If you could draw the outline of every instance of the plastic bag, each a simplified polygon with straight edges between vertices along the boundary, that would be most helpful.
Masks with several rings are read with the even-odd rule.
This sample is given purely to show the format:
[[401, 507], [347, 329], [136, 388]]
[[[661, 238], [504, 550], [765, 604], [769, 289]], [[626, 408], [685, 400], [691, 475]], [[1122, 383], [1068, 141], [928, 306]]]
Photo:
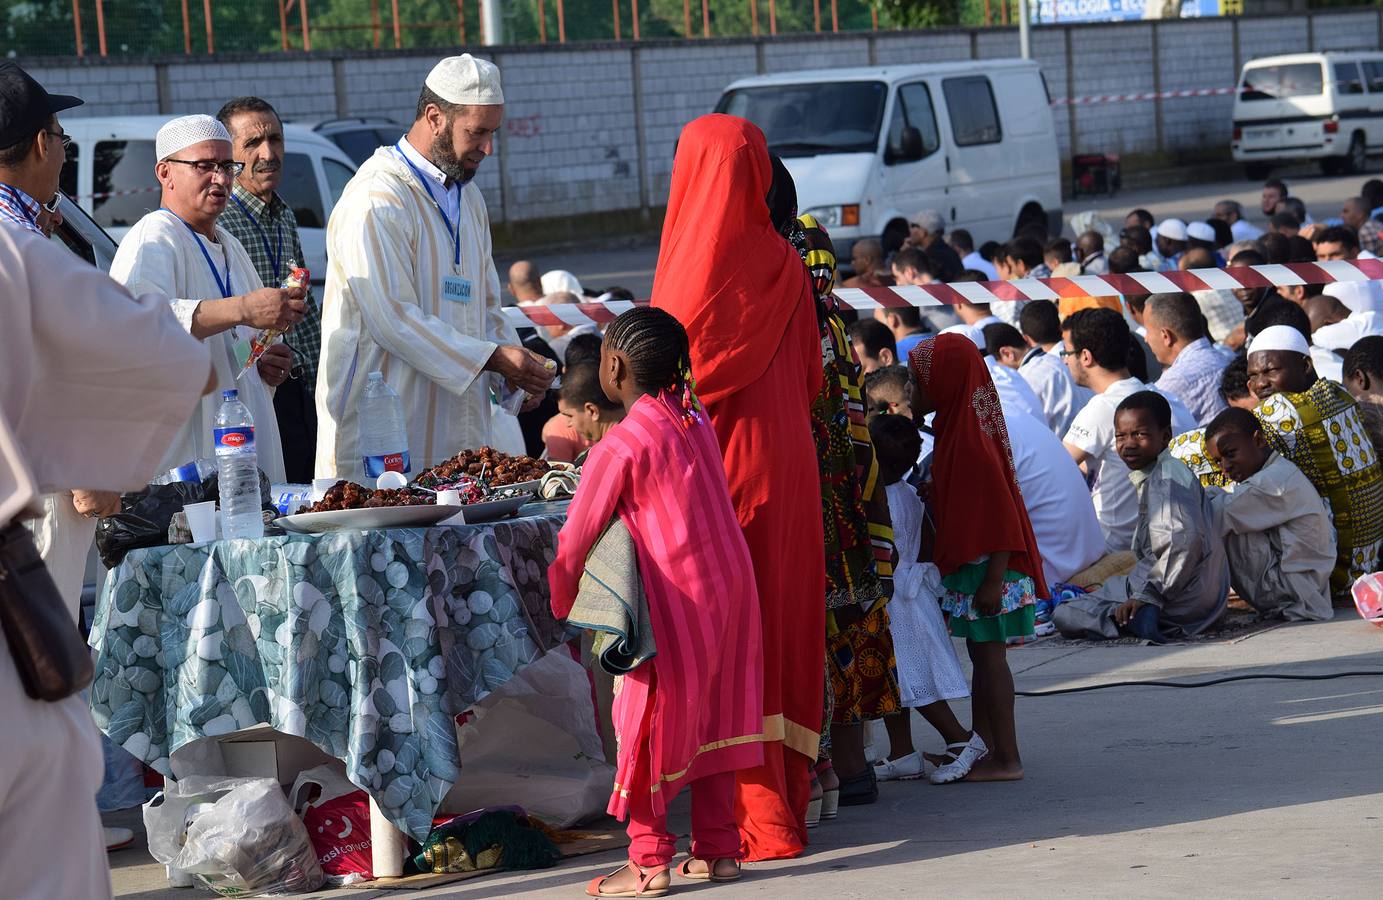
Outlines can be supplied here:
[[336, 766], [325, 765], [300, 773], [289, 795], [292, 808], [302, 818], [322, 870], [327, 877], [357, 874], [373, 878], [371, 831], [369, 800], [366, 792], [354, 786]]
[[604, 762], [602, 744], [595, 728], [595, 713], [585, 670], [573, 660], [565, 647], [558, 647], [522, 670], [468, 712], [468, 721], [457, 730], [461, 771], [442, 808], [460, 810], [516, 804], [554, 827], [565, 828], [604, 813], [613, 784], [614, 768]]
[[276, 780], [268, 778], [251, 779], [231, 790], [188, 822], [184, 846], [172, 865], [190, 875], [207, 888], [224, 896], [267, 893], [290, 893], [317, 890], [325, 880], [305, 826], [292, 809]]
[[231, 790], [255, 779], [218, 775], [214, 776], [187, 776], [175, 781], [166, 780], [164, 790], [157, 792], [143, 807], [143, 818], [150, 855], [161, 864], [168, 865], [179, 856], [184, 842], [189, 809], [196, 805], [213, 803]]
[[[108, 568], [116, 568], [130, 550], [167, 545], [169, 528], [173, 515], [188, 504], [219, 499], [218, 476], [214, 473], [200, 482], [177, 482], [160, 485], [151, 485], [140, 491], [123, 494], [121, 498], [121, 512], [98, 520], [96, 531], [96, 546], [103, 564]], [[261, 507], [277, 514], [277, 508], [271, 500], [270, 485], [267, 476], [260, 471]]]

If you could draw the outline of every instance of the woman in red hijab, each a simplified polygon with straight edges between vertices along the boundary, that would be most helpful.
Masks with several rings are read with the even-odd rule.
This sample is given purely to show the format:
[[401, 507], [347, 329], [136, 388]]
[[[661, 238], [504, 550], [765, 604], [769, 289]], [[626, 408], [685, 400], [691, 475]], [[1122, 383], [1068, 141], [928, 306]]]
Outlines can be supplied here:
[[991, 377], [974, 344], [961, 334], [944, 334], [919, 343], [909, 355], [915, 422], [934, 411], [936, 441], [931, 464], [932, 487], [929, 502], [936, 526], [933, 556], [945, 589], [941, 607], [948, 614], [952, 636], [964, 638], [973, 664], [972, 697], [973, 734], [968, 744], [937, 774], [973, 781], [1022, 779], [1023, 773], [1016, 736], [1013, 677], [1006, 661], [1006, 641], [1035, 635], [1035, 597], [1048, 595], [1037, 545], [1016, 478], [1007, 429]]
[[688, 331], [696, 387], [718, 436], [732, 498], [751, 553], [760, 600], [764, 641], [764, 765], [737, 774], [736, 815], [748, 861], [796, 857], [806, 845], [805, 816], [810, 794], [809, 766], [817, 754], [822, 723], [824, 552], [819, 478], [809, 408], [822, 379], [821, 354], [812, 290], [799, 254], [774, 228], [765, 198], [771, 184], [771, 164], [763, 132], [743, 118], [709, 114], [691, 122], [682, 132], [676, 155], [653, 292], [653, 305], [671, 312]]

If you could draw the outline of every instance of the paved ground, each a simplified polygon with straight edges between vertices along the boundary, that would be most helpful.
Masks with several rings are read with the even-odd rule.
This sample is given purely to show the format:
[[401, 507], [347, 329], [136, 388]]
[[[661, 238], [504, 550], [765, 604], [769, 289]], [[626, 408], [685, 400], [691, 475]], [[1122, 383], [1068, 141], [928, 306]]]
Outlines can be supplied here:
[[[1240, 200], [1251, 219], [1262, 228], [1267, 224], [1260, 211], [1260, 183], [1239, 179], [1234, 181], [1182, 185], [1124, 192], [1112, 198], [1102, 197], [1067, 201], [1064, 208], [1066, 216], [1088, 209], [1100, 210], [1117, 230], [1129, 209], [1145, 207], [1158, 219], [1174, 215], [1188, 220], [1208, 218], [1219, 199]], [[645, 298], [651, 294], [657, 251], [656, 238], [626, 240], [605, 249], [578, 248], [531, 254], [543, 270], [566, 269], [577, 275], [585, 286], [604, 288], [620, 285]], [[1291, 192], [1301, 197], [1315, 218], [1337, 217], [1344, 199], [1356, 195], [1367, 175], [1333, 178], [1322, 177], [1309, 167], [1278, 173], [1289, 185]], [[502, 254], [498, 261], [502, 281], [508, 265], [518, 257]]]
[[[1283, 627], [1232, 642], [1156, 648], [1034, 645], [1011, 653], [1020, 691], [1150, 679], [1200, 680], [1245, 673], [1314, 674], [1368, 669], [1370, 676], [1320, 681], [1249, 681], [1195, 690], [1121, 688], [1017, 701], [1028, 778], [1021, 783], [935, 787], [923, 783], [885, 784], [879, 805], [842, 810], [839, 820], [816, 831], [810, 852], [800, 860], [752, 866], [741, 884], [716, 887], [716, 897], [1081, 897], [1352, 898], [1377, 897], [1376, 858], [1383, 839], [1383, 769], [1379, 765], [1379, 741], [1383, 731], [1383, 632], [1343, 612], [1333, 623]], [[330, 897], [491, 898], [575, 898], [586, 880], [620, 865], [614, 853], [571, 861], [555, 870], [498, 876], [422, 892], [336, 891]], [[186, 898], [189, 892], [163, 889], [162, 872], [137, 848], [112, 855], [116, 895], [133, 900]], [[918, 739], [933, 748], [940, 742], [915, 718]]]

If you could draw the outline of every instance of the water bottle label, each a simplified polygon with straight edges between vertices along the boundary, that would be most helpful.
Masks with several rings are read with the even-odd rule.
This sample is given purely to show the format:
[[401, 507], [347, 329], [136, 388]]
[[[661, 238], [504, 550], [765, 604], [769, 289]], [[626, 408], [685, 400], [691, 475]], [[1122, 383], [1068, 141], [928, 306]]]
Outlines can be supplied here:
[[255, 444], [253, 426], [238, 426], [234, 427], [214, 429], [214, 440], [217, 452], [242, 452], [254, 450]]
[[386, 471], [405, 473], [411, 472], [409, 452], [405, 450], [404, 452], [363, 457], [365, 475], [374, 479]]
[[176, 482], [200, 482], [202, 479], [195, 460], [169, 471], [170, 480]]

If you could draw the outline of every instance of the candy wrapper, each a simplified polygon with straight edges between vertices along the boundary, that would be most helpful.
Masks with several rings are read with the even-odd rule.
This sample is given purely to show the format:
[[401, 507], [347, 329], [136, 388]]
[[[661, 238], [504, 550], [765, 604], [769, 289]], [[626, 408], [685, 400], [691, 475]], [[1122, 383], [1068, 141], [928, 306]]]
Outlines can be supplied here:
[[[285, 331], [271, 328], [262, 330], [251, 340], [251, 351], [245, 365], [237, 376], [237, 380], [258, 362], [267, 348], [281, 339]], [[296, 259], [290, 262], [290, 273], [279, 286], [285, 290], [307, 286], [310, 281], [310, 270], [296, 266]]]

